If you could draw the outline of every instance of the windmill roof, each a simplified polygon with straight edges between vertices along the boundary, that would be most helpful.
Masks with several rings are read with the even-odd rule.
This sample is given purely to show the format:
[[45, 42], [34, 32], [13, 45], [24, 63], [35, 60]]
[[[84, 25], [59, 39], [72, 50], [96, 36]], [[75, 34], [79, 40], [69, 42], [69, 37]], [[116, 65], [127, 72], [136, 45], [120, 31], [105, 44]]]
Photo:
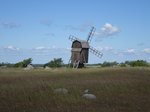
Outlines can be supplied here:
[[76, 40], [74, 41], [79, 41], [81, 44], [83, 49], [84, 48], [89, 48], [90, 47], [88, 42], [84, 40]]
[[82, 47], [83, 48], [89, 48], [89, 43], [88, 42], [84, 40], [80, 40]]

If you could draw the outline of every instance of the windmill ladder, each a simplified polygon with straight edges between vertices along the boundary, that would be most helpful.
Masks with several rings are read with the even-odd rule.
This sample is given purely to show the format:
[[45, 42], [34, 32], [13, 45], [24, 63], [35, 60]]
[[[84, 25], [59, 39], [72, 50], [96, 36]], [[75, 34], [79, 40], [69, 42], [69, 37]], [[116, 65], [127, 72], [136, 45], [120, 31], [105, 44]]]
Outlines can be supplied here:
[[73, 65], [73, 69], [77, 69], [79, 67], [80, 61], [78, 61], [76, 60]]

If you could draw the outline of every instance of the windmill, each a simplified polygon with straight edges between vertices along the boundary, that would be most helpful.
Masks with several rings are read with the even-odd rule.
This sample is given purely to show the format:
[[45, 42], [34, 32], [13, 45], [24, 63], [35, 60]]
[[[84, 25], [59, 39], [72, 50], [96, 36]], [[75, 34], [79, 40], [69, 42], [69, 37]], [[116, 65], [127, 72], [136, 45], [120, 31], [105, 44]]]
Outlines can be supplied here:
[[69, 61], [69, 65], [72, 64], [73, 64], [73, 68], [80, 68], [84, 67], [84, 64], [87, 63], [88, 63], [89, 51], [94, 54], [98, 57], [101, 58], [103, 54], [94, 48], [89, 45], [91, 41], [96, 29], [93, 27], [92, 27], [91, 31], [90, 31], [86, 40], [81, 40], [77, 38], [76, 37], [71, 35], [69, 36], [69, 40], [73, 41], [72, 42], [71, 57]]

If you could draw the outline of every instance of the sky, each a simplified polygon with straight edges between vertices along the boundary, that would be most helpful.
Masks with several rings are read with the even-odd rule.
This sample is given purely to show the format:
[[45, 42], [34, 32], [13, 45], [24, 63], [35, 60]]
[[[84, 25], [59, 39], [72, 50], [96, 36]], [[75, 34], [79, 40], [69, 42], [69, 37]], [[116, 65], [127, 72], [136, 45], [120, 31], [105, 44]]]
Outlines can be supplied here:
[[90, 45], [98, 50], [103, 53], [103, 57], [99, 58], [91, 53], [89, 55], [89, 63], [101, 63], [105, 61], [109, 61], [110, 62], [114, 61], [121, 62], [135, 60], [145, 60], [150, 62], [150, 0], [0, 0], [0, 62], [16, 63], [28, 58], [32, 58], [34, 64], [42, 64], [46, 63], [55, 58], [63, 58], [64, 63], [68, 63], [68, 61], [71, 55], [71, 46], [72, 42], [68, 39], [70, 35], [72, 35], [82, 40], [86, 40], [87, 37], [93, 25], [96, 29], [96, 32], [95, 32]]

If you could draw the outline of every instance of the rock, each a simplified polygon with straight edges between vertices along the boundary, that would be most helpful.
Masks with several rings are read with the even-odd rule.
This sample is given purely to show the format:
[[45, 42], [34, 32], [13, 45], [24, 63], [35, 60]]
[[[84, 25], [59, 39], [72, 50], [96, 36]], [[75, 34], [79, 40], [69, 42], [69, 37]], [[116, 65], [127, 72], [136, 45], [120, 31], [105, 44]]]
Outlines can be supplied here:
[[6, 66], [0, 66], [0, 69], [6, 69], [8, 67]]
[[31, 65], [27, 65], [27, 67], [23, 69], [26, 70], [31, 70], [35, 68]]
[[64, 88], [57, 88], [59, 89], [55, 89], [54, 92], [54, 93], [63, 94], [67, 94], [68, 92], [68, 90]]
[[83, 93], [88, 93], [90, 91], [87, 89], [83, 91], [85, 92]]
[[51, 70], [53, 69], [47, 66], [43, 69], [46, 70]]
[[85, 94], [81, 97], [83, 97], [87, 99], [96, 99], [96, 96], [92, 94]]

